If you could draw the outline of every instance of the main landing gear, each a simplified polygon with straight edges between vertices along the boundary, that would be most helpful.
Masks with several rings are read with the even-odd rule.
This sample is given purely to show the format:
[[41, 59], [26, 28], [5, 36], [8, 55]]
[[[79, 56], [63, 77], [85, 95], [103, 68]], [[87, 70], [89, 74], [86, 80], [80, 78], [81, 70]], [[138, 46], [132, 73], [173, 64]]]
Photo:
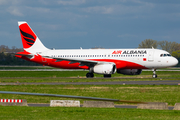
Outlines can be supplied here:
[[104, 74], [104, 78], [111, 78], [111, 74]]
[[153, 69], [153, 73], [152, 77], [155, 78], [157, 78], [156, 69]]
[[92, 73], [87, 73], [86, 76], [88, 78], [93, 78], [94, 76], [94, 74]]
[[[89, 72], [89, 73], [86, 74], [86, 77], [89, 78], [93, 78], [94, 76], [94, 74]], [[111, 78], [111, 74], [104, 74], [104, 78]]]

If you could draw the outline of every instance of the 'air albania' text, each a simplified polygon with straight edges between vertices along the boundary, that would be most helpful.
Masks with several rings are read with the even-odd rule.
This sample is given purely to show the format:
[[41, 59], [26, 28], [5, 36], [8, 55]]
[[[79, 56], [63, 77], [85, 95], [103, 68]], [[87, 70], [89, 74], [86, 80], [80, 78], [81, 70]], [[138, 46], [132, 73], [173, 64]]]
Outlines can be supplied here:
[[125, 50], [127, 51], [123, 51], [122, 54], [147, 54], [146, 50], [129, 50], [131, 51]]

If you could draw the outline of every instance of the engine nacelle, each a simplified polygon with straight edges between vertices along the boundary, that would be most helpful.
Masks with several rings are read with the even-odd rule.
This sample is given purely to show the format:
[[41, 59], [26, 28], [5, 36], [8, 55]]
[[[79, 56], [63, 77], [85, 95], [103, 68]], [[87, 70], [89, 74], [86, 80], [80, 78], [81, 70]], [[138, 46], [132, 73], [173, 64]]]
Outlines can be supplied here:
[[127, 75], [140, 75], [142, 71], [142, 69], [119, 69], [118, 68], [117, 73]]
[[99, 74], [114, 74], [116, 71], [116, 65], [114, 64], [98, 64], [93, 67], [93, 72]]

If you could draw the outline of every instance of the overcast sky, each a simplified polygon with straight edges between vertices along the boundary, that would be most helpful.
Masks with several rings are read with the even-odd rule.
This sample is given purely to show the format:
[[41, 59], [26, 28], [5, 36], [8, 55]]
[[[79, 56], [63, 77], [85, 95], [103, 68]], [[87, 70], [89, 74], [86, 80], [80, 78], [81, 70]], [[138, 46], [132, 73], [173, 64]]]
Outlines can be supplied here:
[[10, 47], [15, 46], [19, 48], [23, 48], [22, 47], [19, 30], [17, 22], [20, 21], [27, 21], [28, 23], [35, 32], [45, 46], [49, 48], [56, 48], [65, 49], [75, 48], [79, 49], [80, 47], [85, 48], [99, 47], [110, 48], [137, 48], [139, 43], [146, 39], [151, 39], [159, 41], [165, 40], [180, 43], [180, 0], [0, 0], [0, 45], [5, 45]]

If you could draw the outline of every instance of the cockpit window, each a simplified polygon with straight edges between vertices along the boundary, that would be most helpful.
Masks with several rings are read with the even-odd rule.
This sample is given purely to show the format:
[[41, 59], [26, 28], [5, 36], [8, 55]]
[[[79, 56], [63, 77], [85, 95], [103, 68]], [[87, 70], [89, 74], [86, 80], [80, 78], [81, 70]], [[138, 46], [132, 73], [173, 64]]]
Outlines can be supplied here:
[[170, 54], [161, 54], [160, 57], [165, 57], [172, 56]]

